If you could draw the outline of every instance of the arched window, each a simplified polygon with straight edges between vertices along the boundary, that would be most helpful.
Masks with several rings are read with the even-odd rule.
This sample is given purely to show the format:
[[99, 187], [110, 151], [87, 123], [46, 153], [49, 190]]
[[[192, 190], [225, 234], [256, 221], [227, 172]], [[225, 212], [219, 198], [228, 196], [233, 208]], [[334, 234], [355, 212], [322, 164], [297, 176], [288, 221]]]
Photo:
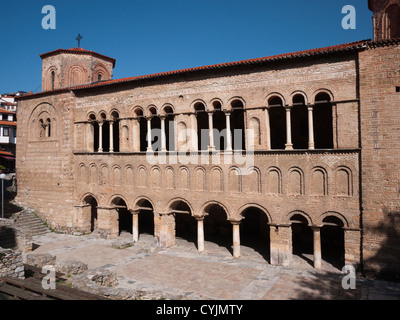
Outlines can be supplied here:
[[236, 98], [231, 104], [232, 112], [230, 119], [231, 124], [232, 136], [232, 146], [234, 150], [246, 150], [245, 143], [245, 136], [244, 113], [244, 105], [242, 101]]
[[206, 150], [208, 149], [209, 141], [209, 136], [208, 129], [209, 131], [208, 120], [208, 116], [204, 104], [200, 102], [198, 102], [194, 105], [194, 109], [196, 113], [197, 125], [198, 148], [200, 150]]
[[388, 24], [387, 26], [388, 30], [388, 34], [391, 39], [398, 38], [400, 38], [400, 27], [399, 23], [400, 19], [400, 5], [396, 4], [392, 4], [394, 5], [389, 6], [386, 11], [386, 15], [388, 20]]
[[50, 118], [47, 118], [46, 123], [46, 137], [49, 137], [47, 138], [51, 137], [51, 122]]
[[117, 111], [113, 111], [111, 115], [112, 120], [113, 140], [113, 148], [114, 152], [119, 152], [120, 150], [120, 125], [119, 114]]
[[305, 104], [305, 99], [303, 95], [298, 94], [293, 97], [293, 106], [291, 111], [292, 139], [294, 149], [308, 149], [308, 114], [307, 107]]
[[166, 147], [167, 151], [174, 151], [175, 149], [175, 130], [174, 123], [175, 125], [173, 111], [172, 107], [168, 106], [164, 108], [164, 112], [166, 116], [165, 121], [165, 129], [166, 143]]
[[333, 149], [333, 120], [331, 98], [327, 93], [322, 93], [317, 94], [315, 98], [315, 105], [313, 111], [314, 134], [315, 144], [315, 148], [320, 149]]
[[283, 106], [283, 102], [281, 98], [277, 96], [272, 96], [268, 101], [270, 121], [271, 143], [271, 149], [285, 149], [286, 139], [286, 119], [285, 110]]
[[51, 90], [54, 90], [55, 88], [55, 73], [53, 70], [51, 73]]
[[[225, 150], [226, 148], [226, 119], [225, 114], [222, 110], [222, 106], [220, 102], [218, 101], [214, 101], [212, 105], [214, 110], [213, 117], [213, 129], [215, 129], [217, 134], [214, 133], [214, 141], [216, 150]], [[216, 138], [219, 137], [219, 139]]]
[[96, 120], [96, 116], [93, 114], [92, 114], [89, 116], [89, 120], [93, 128], [92, 127], [93, 139], [93, 152], [98, 152], [99, 146], [99, 126]]

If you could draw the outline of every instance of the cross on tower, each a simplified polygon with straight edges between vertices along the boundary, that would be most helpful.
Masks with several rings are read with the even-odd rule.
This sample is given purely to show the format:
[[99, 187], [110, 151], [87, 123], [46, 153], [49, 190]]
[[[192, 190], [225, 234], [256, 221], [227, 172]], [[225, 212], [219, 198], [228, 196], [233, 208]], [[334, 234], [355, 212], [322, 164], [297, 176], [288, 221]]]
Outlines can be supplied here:
[[78, 48], [80, 48], [80, 41], [83, 37], [79, 34], [81, 33], [79, 33], [77, 38], [76, 39], [78, 42]]

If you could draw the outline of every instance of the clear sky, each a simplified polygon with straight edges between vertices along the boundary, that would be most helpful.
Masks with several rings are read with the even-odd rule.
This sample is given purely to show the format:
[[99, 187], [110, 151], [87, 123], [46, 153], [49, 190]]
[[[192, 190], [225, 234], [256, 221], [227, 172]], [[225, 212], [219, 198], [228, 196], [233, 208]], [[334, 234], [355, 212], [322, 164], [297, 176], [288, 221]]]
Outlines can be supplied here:
[[[17, 91], [41, 91], [41, 61], [39, 54], [62, 48], [67, 49], [77, 46], [76, 38], [79, 32], [83, 37], [80, 46], [117, 59], [114, 75], [114, 79], [260, 57], [327, 46], [372, 38], [372, 13], [368, 9], [367, 0], [177, 0], [115, 0], [111, 1], [99, 0], [0, 0], [0, 59], [0, 93], [9, 93]], [[44, 5], [53, 5], [56, 10], [56, 30], [46, 30], [42, 28], [42, 20], [46, 15], [41, 12]], [[356, 10], [356, 30], [346, 30], [342, 28], [342, 20], [346, 14], [342, 14], [342, 8], [346, 5], [353, 5]]]

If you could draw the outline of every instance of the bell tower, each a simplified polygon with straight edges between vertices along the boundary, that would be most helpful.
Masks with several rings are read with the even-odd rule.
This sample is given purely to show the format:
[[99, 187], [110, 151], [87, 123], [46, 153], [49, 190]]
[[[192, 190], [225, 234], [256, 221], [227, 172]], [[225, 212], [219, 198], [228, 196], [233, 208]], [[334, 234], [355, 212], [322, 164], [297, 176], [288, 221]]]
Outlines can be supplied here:
[[42, 59], [42, 91], [47, 91], [76, 86], [89, 84], [100, 81], [104, 81], [112, 79], [114, 69], [116, 60], [112, 58], [102, 55], [93, 51], [89, 51], [79, 47], [78, 48], [64, 49], [60, 49], [39, 55]]
[[391, 39], [400, 38], [400, 0], [369, 0], [368, 4], [369, 8], [373, 13], [374, 41], [387, 40]]

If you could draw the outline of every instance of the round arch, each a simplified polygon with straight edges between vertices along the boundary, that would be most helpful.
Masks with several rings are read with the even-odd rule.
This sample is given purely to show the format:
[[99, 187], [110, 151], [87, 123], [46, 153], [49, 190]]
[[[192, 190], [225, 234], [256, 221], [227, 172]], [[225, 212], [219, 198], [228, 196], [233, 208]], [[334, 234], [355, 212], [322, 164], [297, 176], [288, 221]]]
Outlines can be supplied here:
[[268, 210], [264, 207], [258, 204], [254, 203], [250, 203], [244, 205], [238, 209], [238, 214], [241, 219], [245, 218], [244, 217], [243, 214], [247, 209], [251, 208], [255, 208], [263, 212], [266, 216], [268, 220], [268, 223], [273, 224], [274, 222], [271, 215]]
[[185, 199], [178, 197], [170, 200], [166, 206], [166, 211], [169, 212], [176, 210], [178, 209], [176, 207], [180, 204], [178, 203], [183, 203], [188, 207], [190, 211], [190, 215], [193, 216], [194, 214], [193, 208], [191, 204]]
[[[324, 222], [333, 223], [332, 221], [326, 221], [331, 217], [333, 217], [341, 222], [341, 226], [344, 228], [349, 228], [349, 224], [348, 221], [345, 216], [338, 212], [332, 211], [328, 211], [323, 213], [318, 217], [318, 221], [321, 222], [322, 225], [324, 225]], [[340, 226], [340, 224], [336, 224], [339, 226]]]
[[286, 100], [283, 94], [282, 94], [278, 92], [272, 92], [268, 94], [265, 98], [266, 105], [269, 105], [269, 102], [271, 98], [276, 98], [276, 97], [280, 98], [282, 102], [282, 106], [285, 106], [286, 104]]
[[294, 210], [290, 212], [286, 215], [285, 221], [287, 224], [291, 224], [292, 218], [297, 215], [301, 216], [307, 220], [308, 226], [310, 226], [314, 225], [313, 221], [310, 215], [304, 212], [305, 211], [298, 210]]
[[208, 107], [206, 102], [204, 100], [200, 99], [197, 99], [195, 100], [191, 103], [190, 108], [191, 111], [196, 113], [197, 109], [196, 111], [196, 106], [200, 105], [201, 103], [204, 107], [204, 110], [207, 111], [208, 111]]

